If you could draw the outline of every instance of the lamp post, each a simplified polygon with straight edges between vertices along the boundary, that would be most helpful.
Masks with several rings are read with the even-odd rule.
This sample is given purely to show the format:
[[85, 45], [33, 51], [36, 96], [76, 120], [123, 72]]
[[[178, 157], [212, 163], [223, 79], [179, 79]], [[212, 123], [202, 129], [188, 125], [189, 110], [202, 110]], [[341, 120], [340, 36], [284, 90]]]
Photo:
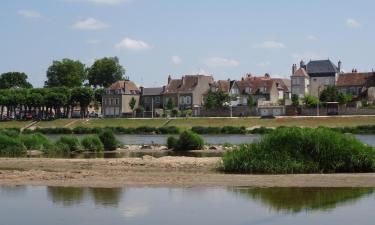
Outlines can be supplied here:
[[317, 116], [320, 116], [320, 90], [323, 85], [320, 85], [318, 88], [318, 96], [317, 111]]

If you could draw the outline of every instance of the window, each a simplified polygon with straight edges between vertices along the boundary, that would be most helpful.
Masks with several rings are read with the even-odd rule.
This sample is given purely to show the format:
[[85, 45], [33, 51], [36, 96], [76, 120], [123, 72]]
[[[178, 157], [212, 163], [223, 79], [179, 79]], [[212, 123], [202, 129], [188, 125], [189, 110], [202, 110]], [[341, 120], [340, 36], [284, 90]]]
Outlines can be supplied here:
[[251, 88], [250, 87], [246, 87], [245, 90], [246, 93], [250, 93], [251, 92]]
[[191, 104], [191, 97], [189, 96], [187, 96], [185, 100], [186, 104]]
[[156, 103], [160, 103], [160, 96], [156, 96], [154, 99], [155, 104]]
[[330, 83], [330, 79], [328, 78], [326, 78], [324, 82], [325, 85], [329, 85]]
[[182, 95], [180, 98], [180, 104], [185, 104], [184, 97]]
[[119, 99], [115, 99], [115, 104], [118, 105], [119, 103]]

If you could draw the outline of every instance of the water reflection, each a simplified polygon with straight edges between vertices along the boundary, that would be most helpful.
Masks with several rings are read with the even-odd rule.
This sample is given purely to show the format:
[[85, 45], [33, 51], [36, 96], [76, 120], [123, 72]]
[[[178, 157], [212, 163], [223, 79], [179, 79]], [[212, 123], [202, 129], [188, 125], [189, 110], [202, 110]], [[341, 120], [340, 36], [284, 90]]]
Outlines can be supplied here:
[[117, 207], [122, 197], [122, 195], [123, 189], [119, 188], [90, 188], [89, 191], [95, 203], [95, 204], [104, 206]]
[[285, 213], [298, 213], [304, 211], [328, 211], [345, 204], [353, 203], [375, 192], [374, 188], [231, 188], [229, 189], [242, 198], [243, 197], [249, 198], [260, 202], [267, 206], [272, 210]]

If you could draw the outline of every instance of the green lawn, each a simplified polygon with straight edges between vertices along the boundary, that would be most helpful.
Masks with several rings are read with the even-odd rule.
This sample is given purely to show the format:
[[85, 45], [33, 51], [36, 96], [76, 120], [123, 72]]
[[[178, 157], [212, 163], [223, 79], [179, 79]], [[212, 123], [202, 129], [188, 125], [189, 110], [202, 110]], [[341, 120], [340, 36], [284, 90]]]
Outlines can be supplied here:
[[[215, 127], [230, 126], [238, 126], [253, 127], [260, 126], [269, 127], [288, 126], [311, 127], [325, 126], [330, 127], [346, 127], [344, 126], [352, 127], [362, 125], [375, 124], [375, 116], [363, 116], [359, 117], [344, 117], [300, 118], [284, 118], [270, 119], [248, 118], [185, 118], [171, 119], [167, 126], [174, 126], [182, 128], [190, 128], [193, 126], [211, 126]], [[41, 128], [52, 127], [64, 127], [73, 128], [78, 126], [93, 127], [138, 127], [142, 126], [159, 127], [163, 126], [169, 121], [166, 119], [59, 119], [59, 120], [39, 122], [36, 126]], [[8, 122], [0, 122], [0, 128], [20, 128], [30, 123], [30, 121], [12, 121]]]

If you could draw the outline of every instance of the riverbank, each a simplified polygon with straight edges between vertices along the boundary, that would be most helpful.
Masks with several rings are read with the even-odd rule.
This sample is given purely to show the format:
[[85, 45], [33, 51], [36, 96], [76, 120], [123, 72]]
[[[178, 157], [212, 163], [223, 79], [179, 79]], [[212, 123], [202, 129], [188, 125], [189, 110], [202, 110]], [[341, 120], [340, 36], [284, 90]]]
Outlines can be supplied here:
[[237, 175], [220, 173], [216, 169], [221, 164], [221, 159], [216, 157], [204, 158], [182, 157], [167, 157], [155, 158], [148, 156], [141, 158], [103, 159], [70, 159], [0, 158], [0, 185], [64, 186], [79, 187], [97, 187], [108, 188], [129, 186], [132, 187], [189, 187], [193, 186], [206, 187], [231, 186], [272, 187], [375, 187], [375, 173], [363, 174], [325, 174], [293, 175]]

